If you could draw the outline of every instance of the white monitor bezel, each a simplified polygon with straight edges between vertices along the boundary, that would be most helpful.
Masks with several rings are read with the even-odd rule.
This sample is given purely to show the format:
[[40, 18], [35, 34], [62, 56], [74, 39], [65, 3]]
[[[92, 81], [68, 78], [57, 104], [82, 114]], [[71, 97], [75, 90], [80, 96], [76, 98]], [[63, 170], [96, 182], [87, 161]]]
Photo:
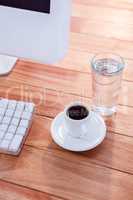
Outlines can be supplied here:
[[33, 11], [26, 10], [1, 6], [0, 7], [0, 22], [1, 26], [0, 35], [0, 54], [4, 54], [6, 55], [13, 56], [26, 59], [35, 60], [42, 63], [52, 63], [56, 62], [62, 58], [63, 58], [68, 48], [69, 40], [70, 15], [71, 13], [71, 0], [51, 0], [51, 13], [49, 14], [41, 13]]

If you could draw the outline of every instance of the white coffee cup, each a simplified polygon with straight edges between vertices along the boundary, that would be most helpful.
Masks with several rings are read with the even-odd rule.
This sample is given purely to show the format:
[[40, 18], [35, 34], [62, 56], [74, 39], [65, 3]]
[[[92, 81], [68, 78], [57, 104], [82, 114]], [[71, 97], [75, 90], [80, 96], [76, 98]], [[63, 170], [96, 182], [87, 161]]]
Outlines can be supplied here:
[[[79, 102], [75, 102], [71, 104], [66, 107], [64, 111], [64, 124], [65, 132], [70, 135], [72, 136], [70, 137], [77, 138], [81, 138], [85, 136], [88, 132], [89, 121], [91, 116], [91, 112], [86, 106]], [[84, 108], [88, 114], [81, 119], [74, 119], [69, 116], [69, 112], [72, 107], [73, 109], [77, 107], [77, 106], [80, 107]], [[83, 112], [82, 114], [84, 114]]]

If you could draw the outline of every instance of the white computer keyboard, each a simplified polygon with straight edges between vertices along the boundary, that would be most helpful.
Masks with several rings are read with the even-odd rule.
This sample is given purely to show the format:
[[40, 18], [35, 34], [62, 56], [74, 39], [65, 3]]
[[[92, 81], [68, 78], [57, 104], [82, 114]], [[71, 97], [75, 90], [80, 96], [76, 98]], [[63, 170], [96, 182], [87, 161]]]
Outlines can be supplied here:
[[19, 154], [21, 150], [31, 125], [33, 113], [34, 113], [35, 105], [32, 103], [20, 101], [4, 99], [0, 99], [0, 153], [4, 153], [8, 154], [17, 155]]

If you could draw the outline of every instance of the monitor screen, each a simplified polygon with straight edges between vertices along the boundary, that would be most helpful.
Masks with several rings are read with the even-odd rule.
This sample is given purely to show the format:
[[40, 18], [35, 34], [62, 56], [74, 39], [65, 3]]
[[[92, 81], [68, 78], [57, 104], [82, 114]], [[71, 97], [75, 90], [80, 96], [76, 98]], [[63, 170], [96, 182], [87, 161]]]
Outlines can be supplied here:
[[50, 13], [50, 0], [0, 0], [0, 5], [2, 6], [15, 7], [13, 8], [25, 9], [34, 11], [46, 13]]

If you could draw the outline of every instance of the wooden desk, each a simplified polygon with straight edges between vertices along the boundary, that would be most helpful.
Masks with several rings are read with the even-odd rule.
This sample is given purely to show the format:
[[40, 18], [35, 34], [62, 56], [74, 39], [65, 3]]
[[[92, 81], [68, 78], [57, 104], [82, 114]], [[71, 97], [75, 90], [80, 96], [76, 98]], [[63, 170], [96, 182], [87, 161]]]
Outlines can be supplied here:
[[[44, 65], [21, 61], [18, 61], [15, 69], [9, 76], [0, 78], [0, 96], [5, 97], [26, 100], [33, 100], [36, 104], [37, 108], [32, 127], [28, 138], [21, 154], [19, 157], [0, 155], [0, 200], [120, 200], [133, 200], [133, 102], [133, 62], [132, 58], [133, 52], [132, 38], [133, 34], [133, 24], [132, 20], [133, 16], [133, 3], [129, 0], [125, 1], [121, 0], [117, 1], [113, 0], [109, 1], [85, 0], [73, 0], [73, 10], [71, 39], [71, 43], [69, 53], [63, 61], [51, 67]], [[107, 137], [103, 143], [98, 147], [91, 151], [79, 154], [66, 151], [54, 144], [50, 136], [50, 127], [53, 117], [64, 108], [65, 105], [74, 100], [79, 100], [90, 105], [91, 99], [91, 76], [90, 74], [89, 59], [96, 53], [110, 50], [121, 55], [125, 58], [128, 66], [125, 71], [123, 79], [123, 85], [117, 115], [107, 121], [108, 129]]]

